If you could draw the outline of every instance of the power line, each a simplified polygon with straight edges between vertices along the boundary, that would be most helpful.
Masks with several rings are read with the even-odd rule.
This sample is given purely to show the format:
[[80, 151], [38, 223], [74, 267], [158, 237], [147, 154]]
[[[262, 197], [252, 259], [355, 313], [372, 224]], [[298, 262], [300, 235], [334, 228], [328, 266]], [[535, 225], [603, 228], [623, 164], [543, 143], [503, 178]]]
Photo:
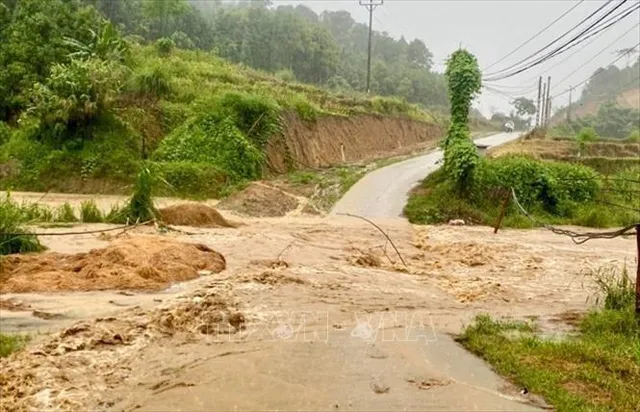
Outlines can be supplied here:
[[[622, 0], [624, 1], [605, 14], [607, 15], [601, 17], [595, 22], [568, 41], [563, 44], [552, 51], [532, 62], [526, 66], [520, 68], [510, 73], [499, 74], [495, 77], [485, 79], [492, 81], [499, 80], [514, 76], [532, 68], [548, 60], [561, 54], [614, 25], [618, 23], [635, 11], [640, 9], [640, 3], [630, 7], [624, 10], [620, 13], [607, 21], [603, 22], [610, 15], [625, 2], [629, 0]], [[591, 30], [594, 30], [590, 33], [587, 33]]]
[[[602, 72], [598, 72], [574, 86], [572, 87], [574, 88], [578, 87], [586, 83]], [[606, 66], [608, 67], [614, 64], [620, 60], [624, 57], [626, 56], [622, 55], [621, 55], [613, 61]], [[570, 89], [565, 90], [565, 91], [552, 96], [554, 98], [561, 95], [565, 94], [565, 93], [569, 92]], [[640, 42], [635, 46], [636, 47], [640, 46]]]
[[580, 0], [573, 6], [553, 21], [531, 37], [519, 46], [517, 47], [509, 53], [482, 70], [487, 70], [506, 59], [528, 44], [564, 17], [580, 5], [585, 0]]
[[581, 69], [587, 64], [591, 63], [595, 58], [599, 56], [625, 36], [633, 30], [636, 29], [636, 26], [632, 26], [632, 27], [606, 46], [599, 52], [595, 55], [591, 57], [588, 61], [578, 67], [562, 79], [556, 84], [552, 90], [558, 87], [564, 81], [570, 77], [575, 73]]
[[581, 21], [563, 34], [562, 35], [530, 55], [511, 65], [501, 70], [496, 71], [498, 72], [489, 73], [488, 76], [496, 75], [500, 73], [505, 72], [534, 57], [538, 54], [542, 52], [547, 49], [581, 25], [590, 19], [606, 7], [613, 0], [609, 0], [604, 4], [602, 5], [588, 16]]

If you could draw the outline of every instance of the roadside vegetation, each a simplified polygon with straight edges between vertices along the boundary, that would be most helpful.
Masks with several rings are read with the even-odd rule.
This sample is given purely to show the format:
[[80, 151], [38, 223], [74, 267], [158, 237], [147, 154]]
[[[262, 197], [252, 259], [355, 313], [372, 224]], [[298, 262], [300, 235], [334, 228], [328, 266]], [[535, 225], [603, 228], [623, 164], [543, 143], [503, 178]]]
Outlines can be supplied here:
[[589, 313], [579, 321], [575, 332], [559, 339], [541, 337], [535, 324], [491, 319], [488, 315], [479, 315], [458, 339], [466, 348], [485, 359], [501, 374], [533, 393], [540, 394], [559, 411], [635, 411], [640, 403], [640, 394], [637, 389], [640, 385], [640, 321], [634, 313], [635, 286], [625, 269], [605, 268], [593, 273], [600, 288], [599, 298], [604, 307]]
[[[326, 27], [317, 22], [310, 25], [303, 16], [306, 8], [272, 10], [259, 5], [220, 7], [208, 21], [203, 12], [184, 0], [117, 2], [73, 0], [21, 0], [0, 6], [1, 31], [0, 62], [9, 69], [0, 75], [0, 189], [73, 192], [128, 193], [144, 164], [170, 185], [157, 184], [158, 194], [203, 198], [221, 198], [251, 180], [259, 179], [267, 168], [266, 152], [273, 141], [283, 136], [283, 116], [290, 113], [311, 124], [324, 116], [350, 116], [364, 114], [399, 116], [429, 122], [443, 123], [442, 109], [426, 109], [425, 95], [433, 94], [433, 106], [446, 107], [447, 101], [441, 75], [430, 73], [430, 53], [420, 41], [406, 44], [394, 41], [387, 46], [398, 53], [388, 61], [398, 62], [405, 72], [420, 78], [401, 91], [374, 85], [388, 97], [366, 95], [356, 91], [360, 86], [340, 78], [337, 58], [323, 48], [311, 50], [320, 41], [333, 42], [346, 28]], [[268, 58], [258, 53], [274, 45], [253, 43], [244, 37], [244, 18], [279, 28], [288, 23], [291, 31], [300, 31], [303, 50], [288, 47]], [[51, 28], [44, 37], [41, 31], [31, 30], [30, 15], [39, 15], [41, 25]], [[249, 47], [239, 54], [233, 51], [232, 45], [240, 40]], [[420, 92], [408, 90], [422, 82], [427, 85]], [[292, 73], [283, 73], [285, 65], [293, 64]]]
[[[453, 219], [462, 219], [473, 224], [494, 225], [504, 204], [508, 202], [503, 225], [509, 227], [531, 227], [539, 223], [556, 224], [570, 224], [594, 227], [626, 226], [640, 221], [638, 203], [640, 164], [629, 162], [616, 165], [613, 173], [605, 175], [588, 166], [601, 166], [610, 162], [588, 160], [585, 164], [544, 160], [523, 154], [514, 153], [491, 158], [480, 158], [469, 136], [468, 118], [470, 103], [480, 87], [480, 78], [475, 59], [462, 49], [453, 53], [447, 64], [447, 76], [451, 105], [451, 125], [444, 144], [445, 162], [443, 169], [426, 177], [420, 186], [413, 191], [404, 212], [412, 223], [427, 224], [443, 223]], [[586, 126], [575, 137], [575, 158], [580, 159], [599, 138], [595, 129]], [[511, 198], [513, 189], [520, 206]], [[532, 135], [540, 134], [535, 130]]]

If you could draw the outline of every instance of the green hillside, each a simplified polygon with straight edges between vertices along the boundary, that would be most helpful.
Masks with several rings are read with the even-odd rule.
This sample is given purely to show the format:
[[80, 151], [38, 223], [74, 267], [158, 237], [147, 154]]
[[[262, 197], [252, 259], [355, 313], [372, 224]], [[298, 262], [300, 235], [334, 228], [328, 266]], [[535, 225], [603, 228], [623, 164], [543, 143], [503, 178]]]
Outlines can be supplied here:
[[[240, 182], [259, 178], [264, 170], [265, 150], [268, 140], [282, 132], [281, 116], [285, 111], [295, 112], [302, 120], [310, 122], [327, 115], [349, 116], [361, 114], [399, 116], [432, 122], [441, 118], [402, 98], [370, 96], [347, 89], [340, 90], [299, 83], [288, 72], [268, 73], [222, 59], [219, 50], [205, 50], [194, 46], [196, 41], [205, 47], [204, 41], [176, 31], [169, 36], [150, 40], [175, 29], [167, 27], [199, 11], [180, 1], [171, 2], [123, 1], [117, 5], [139, 6], [141, 20], [134, 24], [147, 38], [136, 35], [123, 36], [123, 31], [135, 32], [120, 21], [118, 30], [89, 3], [105, 8], [110, 2], [82, 2], [74, 0], [15, 0], [0, 4], [1, 36], [4, 40], [0, 45], [0, 64], [8, 69], [0, 74], [0, 188], [18, 190], [52, 190], [102, 192], [124, 191], [143, 162], [149, 162], [169, 184], [170, 193], [217, 197]], [[170, 9], [152, 9], [160, 4], [189, 7], [181, 15]], [[254, 8], [237, 7], [242, 12], [253, 13]], [[120, 17], [137, 16], [133, 11]], [[186, 29], [188, 20], [180, 25]]]

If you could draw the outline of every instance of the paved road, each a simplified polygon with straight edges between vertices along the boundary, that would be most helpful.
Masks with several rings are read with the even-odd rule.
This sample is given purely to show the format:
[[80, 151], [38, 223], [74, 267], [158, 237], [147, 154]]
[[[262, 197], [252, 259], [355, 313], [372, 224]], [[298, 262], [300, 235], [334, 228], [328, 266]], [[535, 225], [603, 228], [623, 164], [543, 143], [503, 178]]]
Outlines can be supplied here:
[[[409, 191], [419, 183], [425, 176], [434, 171], [441, 166], [437, 162], [442, 159], [443, 154], [441, 150], [436, 151], [378, 169], [365, 176], [352, 187], [333, 208], [331, 214], [344, 213], [350, 213], [368, 217], [397, 217], [401, 215], [408, 198]], [[496, 146], [516, 139], [521, 134], [517, 133], [499, 133], [485, 138], [477, 139], [476, 143], [490, 146]]]

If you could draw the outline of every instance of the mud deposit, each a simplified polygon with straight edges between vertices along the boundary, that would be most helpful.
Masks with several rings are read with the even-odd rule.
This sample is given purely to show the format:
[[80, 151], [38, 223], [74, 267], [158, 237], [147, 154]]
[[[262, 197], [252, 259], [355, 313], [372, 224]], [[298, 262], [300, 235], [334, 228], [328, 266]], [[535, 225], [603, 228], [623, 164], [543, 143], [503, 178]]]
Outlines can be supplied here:
[[68, 254], [52, 253], [8, 256], [3, 261], [0, 276], [0, 293], [48, 292], [61, 291], [83, 291], [112, 289], [159, 290], [167, 287], [174, 282], [190, 280], [199, 276], [198, 271], [205, 270], [217, 273], [225, 269], [226, 264], [223, 256], [205, 245], [184, 243], [152, 236], [139, 236], [128, 239], [117, 239], [105, 248], [92, 250], [88, 253]]
[[231, 228], [236, 226], [225, 219], [218, 211], [211, 207], [201, 204], [191, 203], [175, 205], [158, 210], [160, 217], [164, 223], [171, 225], [178, 225], [208, 228]]
[[242, 191], [233, 194], [228, 198], [218, 204], [219, 208], [233, 211], [242, 215], [253, 217], [281, 217], [294, 210], [298, 207], [299, 203], [298, 199], [292, 195], [287, 193], [280, 189], [258, 182], [254, 182]]

